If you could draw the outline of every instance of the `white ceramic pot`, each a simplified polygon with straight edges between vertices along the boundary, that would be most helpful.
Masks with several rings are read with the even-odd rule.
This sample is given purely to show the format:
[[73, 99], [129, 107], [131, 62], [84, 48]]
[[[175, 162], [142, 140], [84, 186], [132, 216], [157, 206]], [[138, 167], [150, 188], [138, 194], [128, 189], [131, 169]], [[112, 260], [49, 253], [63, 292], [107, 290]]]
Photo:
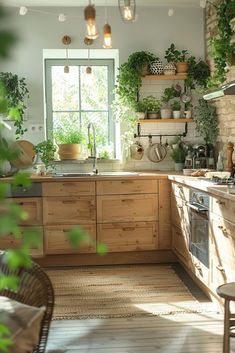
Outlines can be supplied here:
[[136, 115], [138, 119], [138, 120], [142, 120], [146, 118], [146, 113], [144, 112], [137, 112]]
[[189, 111], [184, 111], [184, 114], [185, 118], [191, 118], [192, 116], [192, 111], [188, 110]]
[[173, 118], [175, 119], [179, 119], [181, 116], [181, 111], [173, 111]]
[[175, 171], [182, 171], [184, 168], [184, 163], [175, 163]]
[[164, 119], [168, 119], [172, 118], [172, 110], [170, 109], [161, 109], [161, 118]]

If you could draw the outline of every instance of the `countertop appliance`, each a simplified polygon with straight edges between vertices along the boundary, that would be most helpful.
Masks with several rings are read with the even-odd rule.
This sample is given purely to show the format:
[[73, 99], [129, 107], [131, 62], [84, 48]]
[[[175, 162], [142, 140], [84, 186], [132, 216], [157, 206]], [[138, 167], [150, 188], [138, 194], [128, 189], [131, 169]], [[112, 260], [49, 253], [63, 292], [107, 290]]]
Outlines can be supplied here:
[[235, 95], [235, 81], [231, 81], [220, 87], [219, 88], [212, 91], [210, 91], [204, 95], [203, 96], [204, 99], [207, 100], [215, 99], [221, 97], [225, 96], [226, 95]]
[[189, 246], [189, 250], [193, 256], [208, 268], [209, 268], [209, 226], [208, 228], [209, 220], [209, 195], [196, 189], [191, 188], [189, 198], [189, 215], [190, 223]]

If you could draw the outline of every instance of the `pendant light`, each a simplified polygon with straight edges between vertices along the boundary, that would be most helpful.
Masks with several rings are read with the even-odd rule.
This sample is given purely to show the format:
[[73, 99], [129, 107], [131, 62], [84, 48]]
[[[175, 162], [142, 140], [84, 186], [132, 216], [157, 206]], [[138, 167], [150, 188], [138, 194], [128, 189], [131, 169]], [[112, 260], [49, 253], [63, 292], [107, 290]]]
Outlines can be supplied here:
[[86, 73], [87, 75], [91, 75], [92, 73], [92, 67], [90, 65], [90, 49], [88, 49], [88, 66], [86, 68]]
[[95, 21], [96, 13], [95, 6], [93, 5], [91, 5], [91, 1], [89, 0], [89, 4], [84, 10], [84, 16], [86, 23], [87, 28], [87, 32], [86, 37], [90, 39], [95, 39], [99, 36], [98, 35], [96, 27], [96, 19]]
[[[66, 46], [70, 45], [71, 43], [71, 37], [67, 35], [65, 35], [62, 39], [62, 43]], [[67, 73], [65, 74], [69, 73], [68, 57], [68, 48], [66, 48], [66, 65], [64, 67], [64, 73]]]
[[126, 22], [131, 22], [135, 21], [136, 13], [136, 7], [135, 0], [119, 0], [119, 8], [121, 15], [123, 21]]
[[107, 0], [106, 0], [105, 7], [105, 24], [103, 28], [104, 35], [103, 40], [103, 48], [112, 48], [112, 42], [111, 31], [111, 27], [108, 23], [107, 18]]

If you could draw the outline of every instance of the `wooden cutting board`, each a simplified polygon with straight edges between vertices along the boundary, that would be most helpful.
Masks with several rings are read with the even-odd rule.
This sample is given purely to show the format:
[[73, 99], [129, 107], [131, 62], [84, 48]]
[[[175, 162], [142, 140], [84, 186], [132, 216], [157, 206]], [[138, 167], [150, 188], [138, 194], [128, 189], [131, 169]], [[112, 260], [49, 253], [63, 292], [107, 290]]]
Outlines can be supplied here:
[[23, 169], [29, 167], [33, 165], [35, 161], [36, 153], [33, 148], [34, 148], [34, 145], [30, 142], [26, 140], [19, 140], [15, 142], [17, 149], [19, 149], [19, 155], [16, 160], [12, 161], [12, 163], [15, 167], [19, 169]]

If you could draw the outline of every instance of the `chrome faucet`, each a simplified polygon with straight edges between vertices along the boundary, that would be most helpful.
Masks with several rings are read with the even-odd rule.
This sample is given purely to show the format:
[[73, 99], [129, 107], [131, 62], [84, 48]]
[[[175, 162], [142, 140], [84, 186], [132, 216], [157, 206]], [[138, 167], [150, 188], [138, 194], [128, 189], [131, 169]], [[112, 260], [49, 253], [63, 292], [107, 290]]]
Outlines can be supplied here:
[[[93, 123], [89, 123], [88, 126], [88, 141], [91, 151], [91, 156], [93, 159], [93, 172], [94, 174], [98, 174], [97, 161], [97, 154], [96, 143], [96, 139], [95, 128]], [[92, 128], [93, 140], [93, 147], [91, 147], [92, 143], [91, 142], [91, 130]]]

